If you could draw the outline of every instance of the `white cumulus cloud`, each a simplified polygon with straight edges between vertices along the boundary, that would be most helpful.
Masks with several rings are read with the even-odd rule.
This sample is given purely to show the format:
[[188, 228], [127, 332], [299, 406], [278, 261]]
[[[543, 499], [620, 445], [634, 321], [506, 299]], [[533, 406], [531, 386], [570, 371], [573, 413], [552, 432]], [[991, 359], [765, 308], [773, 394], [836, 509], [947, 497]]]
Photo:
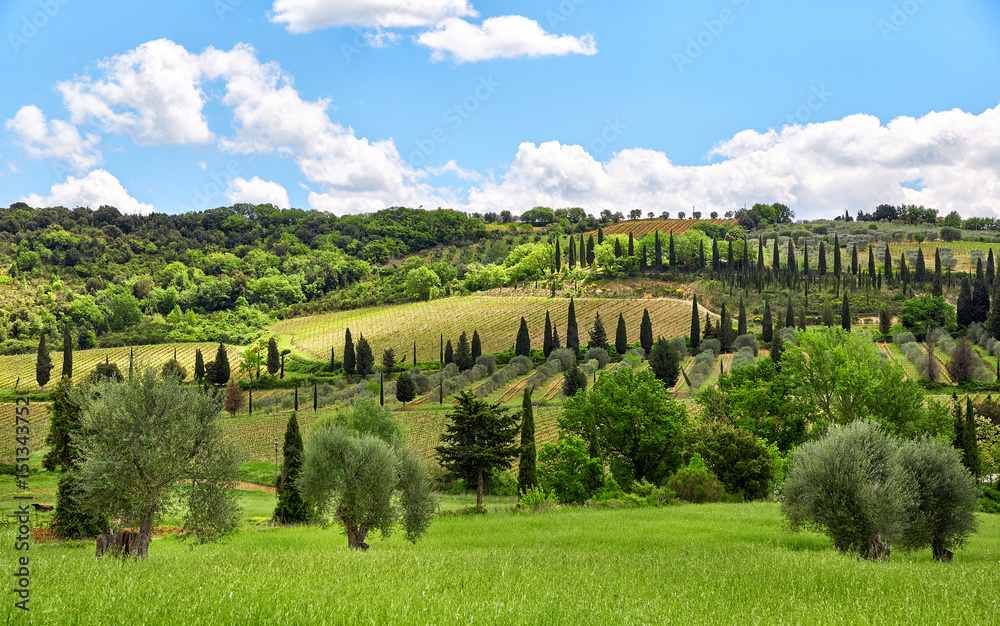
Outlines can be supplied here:
[[433, 50], [432, 60], [439, 61], [450, 58], [457, 63], [474, 62], [500, 58], [507, 59], [522, 57], [560, 56], [570, 54], [594, 55], [598, 51], [592, 35], [577, 37], [570, 35], [556, 35], [547, 32], [535, 21], [517, 14], [486, 19], [481, 25], [475, 25], [458, 18], [448, 18], [438, 23], [435, 29], [419, 34], [417, 41]]
[[[845, 211], [870, 210], [881, 203], [922, 205], [938, 209], [941, 216], [955, 209], [962, 215], [1000, 216], [1000, 106], [977, 115], [959, 110], [933, 112], [919, 118], [901, 117], [884, 124], [871, 115], [852, 115], [840, 120], [759, 132], [747, 129], [716, 145], [708, 154], [722, 161], [696, 166], [677, 166], [662, 152], [640, 148], [622, 150], [605, 162], [598, 161], [582, 147], [555, 142], [521, 144], [513, 162], [502, 178], [489, 180], [470, 191], [466, 208], [473, 211], [524, 210], [533, 206], [580, 206], [595, 214], [605, 209], [626, 212], [637, 208], [645, 212], [680, 211], [724, 212], [757, 202], [782, 202], [792, 207], [798, 218], [831, 218]], [[903, 185], [914, 179], [923, 182], [918, 190]]]
[[33, 158], [52, 158], [65, 161], [72, 170], [79, 172], [86, 171], [99, 164], [102, 158], [101, 152], [96, 148], [101, 139], [93, 134], [81, 135], [77, 127], [62, 120], [47, 121], [43, 112], [34, 105], [23, 106], [11, 119], [5, 121], [5, 128], [15, 134], [19, 145]]
[[263, 180], [256, 176], [249, 180], [238, 177], [230, 180], [225, 196], [234, 203], [271, 204], [279, 208], [290, 208], [290, 204], [287, 191], [283, 186], [276, 182]]
[[456, 16], [473, 16], [478, 15], [466, 0], [275, 0], [271, 20], [276, 23], [285, 24], [287, 31], [294, 33], [305, 33], [324, 28], [350, 25], [385, 28], [402, 27], [418, 27], [432, 25], [445, 18]]
[[48, 196], [32, 194], [21, 200], [34, 207], [63, 206], [68, 208], [87, 207], [95, 210], [103, 205], [115, 206], [122, 214], [148, 214], [154, 211], [154, 206], [139, 201], [130, 196], [117, 178], [103, 169], [95, 170], [80, 178], [69, 176], [65, 182], [53, 185]]

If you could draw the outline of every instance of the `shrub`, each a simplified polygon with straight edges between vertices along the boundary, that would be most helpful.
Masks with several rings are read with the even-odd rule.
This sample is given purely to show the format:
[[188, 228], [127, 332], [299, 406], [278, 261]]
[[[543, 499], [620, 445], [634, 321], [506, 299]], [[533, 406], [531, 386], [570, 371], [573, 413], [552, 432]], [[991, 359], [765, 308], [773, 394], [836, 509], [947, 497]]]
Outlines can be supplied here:
[[742, 335], [736, 338], [733, 345], [733, 350], [738, 351], [744, 347], [749, 347], [752, 351], [754, 357], [758, 356], [759, 350], [759, 342], [757, 336], [749, 332], [748, 334]]
[[166, 378], [169, 376], [175, 377], [182, 382], [187, 376], [187, 370], [182, 366], [180, 362], [175, 359], [170, 359], [162, 365], [161, 373], [161, 377]]
[[893, 343], [902, 348], [903, 345], [916, 341], [913, 332], [903, 331], [902, 332], [898, 332], [893, 335]]
[[678, 497], [691, 503], [715, 502], [719, 501], [724, 493], [724, 489], [713, 474], [707, 469], [701, 456], [695, 452], [692, 456], [688, 466], [680, 470], [670, 478], [666, 488], [676, 493]]
[[737, 369], [743, 367], [753, 366], [756, 362], [756, 358], [752, 349], [750, 346], [742, 346], [736, 353], [733, 358], [730, 370]]
[[475, 364], [483, 366], [487, 371], [487, 375], [492, 375], [496, 370], [497, 361], [492, 354], [485, 354], [476, 358]]
[[591, 348], [586, 351], [584, 361], [597, 360], [599, 369], [604, 369], [608, 363], [610, 359], [608, 351], [602, 348]]
[[960, 230], [954, 228], [947, 227], [940, 229], [940, 238], [944, 241], [949, 242], [960, 241], [962, 238]]
[[550, 353], [549, 360], [556, 359], [560, 361], [563, 370], [568, 370], [576, 363], [577, 359], [576, 355], [573, 350], [566, 348], [561, 348], [554, 350]]
[[559, 503], [554, 494], [548, 493], [541, 487], [535, 487], [526, 490], [521, 494], [518, 505], [519, 509], [528, 509], [537, 511], [551, 508]]
[[702, 352], [708, 351], [712, 352], [713, 358], [718, 358], [721, 351], [721, 342], [717, 339], [712, 338], [701, 341], [700, 347]]
[[722, 423], [712, 423], [699, 425], [685, 432], [685, 453], [692, 458], [696, 455], [703, 459], [707, 467], [717, 476], [727, 493], [741, 494], [747, 499], [758, 499], [767, 497], [773, 474], [773, 463], [771, 455], [764, 443], [753, 434]]

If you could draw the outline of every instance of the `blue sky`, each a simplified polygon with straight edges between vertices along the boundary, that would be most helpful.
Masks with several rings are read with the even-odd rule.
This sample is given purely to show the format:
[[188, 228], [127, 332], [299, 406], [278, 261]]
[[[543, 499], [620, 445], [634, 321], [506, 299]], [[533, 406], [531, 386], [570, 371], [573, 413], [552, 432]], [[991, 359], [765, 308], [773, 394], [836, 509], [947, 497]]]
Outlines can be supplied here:
[[747, 0], [664, 0], [623, 4], [590, 0], [479, 2], [460, 0], [184, 0], [129, 5], [98, 0], [8, 0], [0, 6], [0, 74], [8, 88], [0, 104], [0, 204], [114, 205], [131, 212], [200, 210], [244, 200], [346, 213], [396, 205], [448, 206], [473, 211], [581, 206], [587, 210], [722, 211], [757, 202], [786, 202], [801, 218], [826, 217], [887, 202], [922, 204], [967, 215], [995, 215], [1000, 208], [1000, 9], [996, 2], [939, 0], [810, 2]]

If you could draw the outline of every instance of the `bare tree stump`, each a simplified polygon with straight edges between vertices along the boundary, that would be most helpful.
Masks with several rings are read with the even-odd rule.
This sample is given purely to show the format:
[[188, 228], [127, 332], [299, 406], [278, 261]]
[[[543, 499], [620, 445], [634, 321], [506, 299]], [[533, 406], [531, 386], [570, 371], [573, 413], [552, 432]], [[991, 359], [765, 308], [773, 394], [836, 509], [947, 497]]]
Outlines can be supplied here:
[[105, 533], [96, 538], [96, 558], [100, 558], [106, 554], [116, 557], [123, 556], [137, 558], [146, 557], [148, 553], [149, 537], [135, 531], [122, 530], [124, 531]]

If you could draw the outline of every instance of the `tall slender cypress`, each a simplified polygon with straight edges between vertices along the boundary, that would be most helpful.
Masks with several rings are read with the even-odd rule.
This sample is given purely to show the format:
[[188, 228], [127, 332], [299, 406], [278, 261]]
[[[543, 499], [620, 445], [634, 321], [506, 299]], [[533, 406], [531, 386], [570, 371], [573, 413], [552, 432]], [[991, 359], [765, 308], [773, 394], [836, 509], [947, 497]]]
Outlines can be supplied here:
[[891, 284], [893, 280], [893, 266], [890, 254], [888, 243], [885, 247], [883, 267], [883, 273], [886, 280]]
[[535, 429], [531, 396], [534, 388], [526, 385], [524, 389], [522, 404], [522, 413], [518, 475], [518, 492], [523, 493], [538, 486], [536, 467], [536, 457], [537, 453], [535, 441]]
[[586, 261], [587, 257], [587, 250], [586, 241], [581, 233], [579, 244], [579, 248], [578, 263], [582, 269], [588, 262]]
[[662, 271], [663, 267], [662, 245], [660, 239], [659, 232], [655, 230], [654, 239], [654, 266], [657, 271]]
[[599, 226], [598, 231], [598, 235], [597, 244], [599, 245], [603, 244], [605, 237], [603, 229], [603, 227]]
[[778, 242], [778, 238], [776, 236], [773, 241], [772, 262], [772, 269], [775, 275], [779, 274], [780, 268], [780, 255]]
[[[924, 254], [921, 247], [918, 251], [915, 269], [915, 281], [922, 285], [922, 284], [926, 283], [927, 279]], [[990, 260], [992, 263], [992, 255]]]
[[839, 237], [835, 232], [833, 247], [834, 247], [833, 272], [835, 278], [839, 280], [841, 275], [842, 269], [841, 254], [839, 242]]
[[595, 251], [594, 238], [591, 234], [588, 239], [587, 248], [587, 252], [586, 257], [588, 266], [592, 266], [595, 260]]
[[[482, 349], [481, 342], [480, 338], [478, 334], [478, 330], [474, 330], [474, 331], [471, 343], [471, 349], [472, 357], [474, 361], [478, 359], [482, 354]], [[414, 361], [416, 364], [416, 360], [414, 356]]]
[[578, 354], [579, 348], [579, 336], [575, 312], [575, 307], [574, 300], [572, 297], [569, 305], [566, 338], [566, 347], [574, 352], [574, 354]]
[[956, 308], [957, 322], [961, 327], [967, 327], [973, 322], [972, 307], [972, 292], [968, 276], [964, 276], [962, 280]]
[[719, 252], [718, 243], [718, 239], [713, 239], [712, 244], [712, 268], [713, 272], [718, 273], [721, 268], [721, 262]]
[[515, 355], [530, 357], [530, 336], [525, 318], [522, 315], [520, 322], [519, 328], [516, 339], [515, 350]]
[[[629, 232], [629, 236], [628, 243], [627, 253], [630, 257], [635, 255], [634, 242], [634, 237], [632, 232]], [[991, 254], [992, 256], [992, 251]]]
[[41, 388], [43, 389], [50, 379], [53, 366], [47, 345], [46, 337], [46, 333], [44, 330], [40, 336], [36, 358], [36, 380]]
[[821, 241], [819, 247], [818, 268], [818, 272], [821, 277], [825, 276], [827, 272], [826, 245], [824, 244], [826, 243]]
[[[872, 245], [870, 243], [869, 248], [869, 256], [868, 265], [869, 279], [875, 276], [875, 265], [874, 250]], [[854, 271], [852, 272], [855, 274], [858, 272]], [[855, 245], [855, 251], [856, 249], [856, 243]]]
[[772, 318], [769, 300], [765, 298], [765, 305], [762, 320], [762, 337], [764, 342], [770, 343], [773, 338], [773, 329]]
[[668, 257], [668, 261], [671, 269], [675, 269], [677, 261], [676, 256], [675, 243], [674, 238], [672, 230], [669, 234]]
[[747, 334], [747, 323], [746, 312], [743, 299], [741, 296], [739, 303], [737, 336], [741, 336]]
[[986, 278], [987, 286], [992, 290], [995, 275], [994, 257], [992, 247], [988, 251], [988, 258], [986, 266]]
[[195, 358], [194, 374], [195, 382], [200, 383], [205, 376], [205, 367], [204, 358], [201, 349], [196, 349]]
[[788, 302], [786, 311], [785, 322], [785, 328], [794, 327], [795, 324], [794, 319], [794, 313], [791, 294], [789, 294]]
[[652, 323], [647, 309], [644, 309], [643, 315], [640, 326], [640, 345], [648, 356], [654, 342], [653, 337], [654, 337]]
[[690, 338], [691, 354], [697, 354], [700, 343], [701, 336], [699, 310], [698, 310], [697, 293], [693, 297], [693, 302], [691, 322]]
[[574, 241], [572, 237], [570, 237], [568, 245], [568, 265], [571, 270], [576, 267], [576, 246]]
[[547, 310], [544, 324], [543, 347], [543, 353], [546, 358], [550, 355], [553, 349], [552, 344], [552, 326], [549, 313]]
[[989, 314], [990, 304], [990, 299], [984, 276], [978, 275], [975, 280], [972, 291], [972, 321], [975, 322], [985, 323]]
[[277, 483], [277, 505], [274, 511], [273, 518], [274, 522], [281, 524], [302, 523], [308, 520], [308, 509], [302, 498], [297, 486], [297, 479], [301, 471], [303, 460], [304, 446], [297, 420], [297, 413], [293, 412], [286, 427], [283, 449], [283, 460], [281, 473]]
[[616, 330], [615, 347], [617, 352], [620, 356], [625, 354], [628, 350], [627, 329], [622, 313], [620, 312]]
[[560, 272], [562, 264], [562, 254], [560, 241], [557, 235], [555, 246], [555, 261], [554, 263], [556, 272]]
[[343, 364], [344, 371], [347, 376], [351, 376], [355, 373], [356, 363], [356, 355], [353, 341], [349, 327], [345, 332], [345, 342]]
[[64, 324], [63, 337], [63, 351], [62, 376], [71, 378], [73, 367], [73, 349], [72, 328], [68, 319]]
[[851, 313], [846, 291], [843, 295], [841, 319], [841, 324], [843, 329], [849, 332], [851, 331]]

